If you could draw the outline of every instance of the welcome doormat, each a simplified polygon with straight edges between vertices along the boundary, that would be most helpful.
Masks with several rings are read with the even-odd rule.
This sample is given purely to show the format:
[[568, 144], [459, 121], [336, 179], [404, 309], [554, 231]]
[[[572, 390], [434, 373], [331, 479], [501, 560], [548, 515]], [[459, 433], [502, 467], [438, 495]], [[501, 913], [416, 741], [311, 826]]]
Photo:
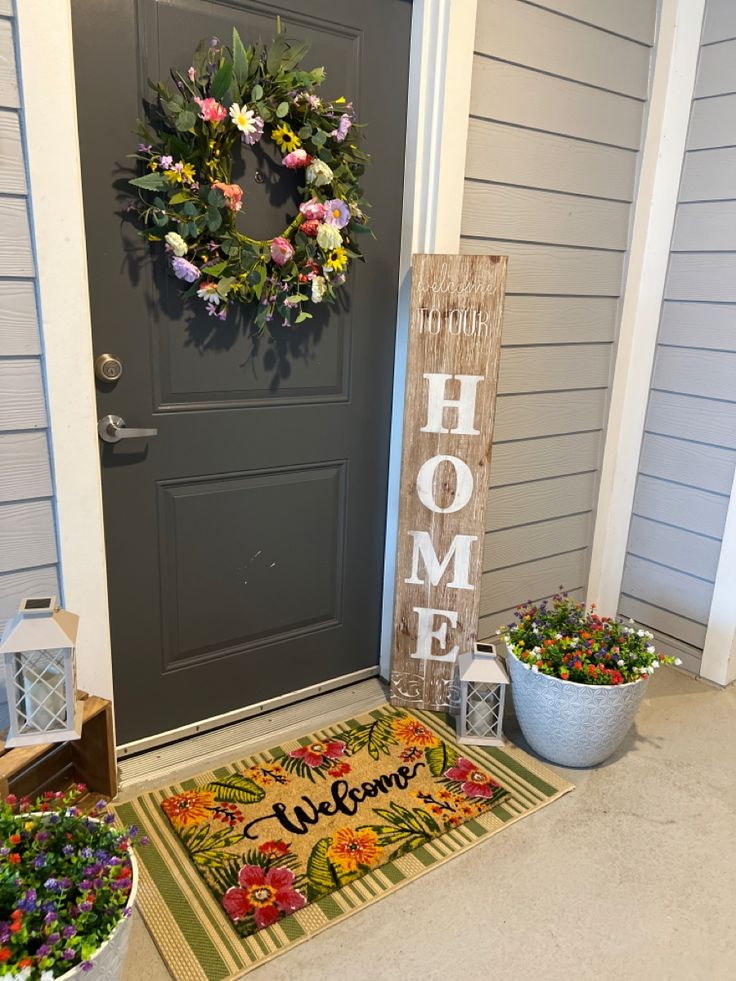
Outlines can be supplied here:
[[513, 746], [480, 748], [459, 746], [443, 716], [386, 707], [175, 786], [142, 795], [116, 808], [121, 823], [138, 825], [152, 842], [138, 852], [142, 868], [137, 904], [175, 981], [224, 981], [241, 977], [251, 969], [349, 915], [569, 791], [573, 786]]

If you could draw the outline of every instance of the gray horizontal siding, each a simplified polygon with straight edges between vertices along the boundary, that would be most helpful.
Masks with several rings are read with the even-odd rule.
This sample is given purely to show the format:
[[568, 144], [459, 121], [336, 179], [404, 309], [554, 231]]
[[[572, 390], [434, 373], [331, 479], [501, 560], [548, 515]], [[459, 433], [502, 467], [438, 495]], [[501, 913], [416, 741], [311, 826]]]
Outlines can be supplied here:
[[663, 304], [622, 587], [621, 612], [639, 619], [653, 629], [663, 647], [676, 652], [690, 669], [697, 671], [704, 641], [736, 458], [736, 151], [736, 74], [736, 3], [707, 0], [705, 20]]
[[646, 100], [656, 4], [653, 0], [628, 0], [612, 5], [599, 0], [545, 0], [535, 4], [514, 0], [479, 0], [463, 203], [461, 251], [471, 254], [502, 254], [510, 257], [483, 564], [481, 636], [518, 602], [550, 596], [563, 584], [580, 595], [586, 581], [612, 362]]

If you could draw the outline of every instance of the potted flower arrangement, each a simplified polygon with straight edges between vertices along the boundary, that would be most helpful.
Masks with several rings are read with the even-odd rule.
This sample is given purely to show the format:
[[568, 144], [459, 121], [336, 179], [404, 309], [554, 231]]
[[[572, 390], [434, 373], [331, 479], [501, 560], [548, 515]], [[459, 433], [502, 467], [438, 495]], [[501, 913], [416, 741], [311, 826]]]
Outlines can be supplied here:
[[99, 980], [112, 981], [121, 975], [129, 929], [127, 919], [135, 898], [137, 871], [131, 843], [137, 829], [122, 830], [113, 826], [114, 816], [104, 812], [105, 804], [101, 801], [94, 814], [85, 814], [77, 805], [87, 789], [82, 784], [66, 794], [49, 792], [34, 802], [9, 795], [0, 805], [0, 976], [22, 981], [51, 981], [56, 978], [73, 979], [96, 967]]
[[508, 662], [515, 708], [521, 730], [529, 745], [542, 756], [558, 764], [574, 767], [592, 766], [608, 758], [619, 746], [628, 731], [647, 688], [648, 677], [663, 663], [680, 664], [679, 659], [656, 653], [651, 633], [636, 626], [633, 621], [626, 622], [597, 615], [594, 606], [589, 609], [561, 593], [554, 596], [551, 603], [526, 604], [517, 608], [514, 623], [498, 629], [509, 651]]

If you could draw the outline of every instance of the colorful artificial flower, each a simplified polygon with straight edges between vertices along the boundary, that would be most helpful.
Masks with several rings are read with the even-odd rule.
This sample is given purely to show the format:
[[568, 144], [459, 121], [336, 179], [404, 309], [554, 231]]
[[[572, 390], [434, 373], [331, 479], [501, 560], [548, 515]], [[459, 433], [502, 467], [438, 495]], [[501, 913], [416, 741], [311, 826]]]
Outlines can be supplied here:
[[337, 142], [343, 142], [347, 135], [352, 125], [351, 117], [346, 113], [341, 115], [337, 128], [330, 133], [331, 137]]
[[324, 267], [338, 272], [342, 270], [347, 266], [348, 258], [346, 250], [341, 247], [336, 247], [330, 251], [327, 255]]
[[300, 213], [308, 220], [316, 220], [320, 221], [324, 219], [326, 211], [325, 205], [313, 196], [310, 200], [302, 203], [299, 207]]
[[317, 742], [289, 751], [289, 757], [301, 760], [310, 768], [319, 768], [327, 762], [340, 759], [346, 752], [346, 742], [339, 740], [330, 740], [323, 742]]
[[326, 291], [327, 284], [325, 278], [321, 276], [314, 276], [311, 281], [311, 300], [316, 303], [322, 302]]
[[167, 170], [173, 166], [173, 158], [170, 154], [165, 154], [160, 157], [159, 162], [160, 165], [163, 170]]
[[308, 237], [312, 238], [316, 238], [321, 227], [321, 223], [315, 219], [310, 219], [305, 221], [299, 226], [299, 230]]
[[428, 727], [416, 719], [405, 715], [401, 715], [392, 721], [392, 728], [395, 736], [403, 745], [411, 747], [430, 747], [437, 746], [441, 740]]
[[325, 203], [326, 212], [325, 217], [325, 222], [340, 229], [344, 228], [350, 220], [350, 211], [347, 204], [343, 201], [339, 199], [333, 199]]
[[333, 225], [323, 223], [319, 227], [317, 235], [317, 241], [319, 245], [325, 252], [339, 247], [342, 243], [342, 237], [339, 230]]
[[258, 141], [262, 136], [264, 124], [263, 119], [252, 109], [247, 108], [245, 104], [241, 107], [238, 103], [233, 103], [230, 107], [229, 112], [232, 122], [241, 133], [244, 142], [252, 145]]
[[459, 757], [454, 765], [444, 772], [444, 777], [451, 781], [461, 783], [462, 792], [467, 796], [473, 798], [491, 798], [500, 787], [498, 783], [467, 758]]
[[197, 824], [201, 823], [209, 818], [211, 810], [216, 804], [214, 792], [204, 790], [189, 790], [165, 799], [161, 804], [162, 809], [177, 830], [184, 828], [191, 824]]
[[267, 871], [259, 865], [246, 865], [241, 868], [238, 876], [239, 886], [229, 888], [222, 898], [222, 905], [232, 920], [237, 922], [253, 914], [256, 926], [260, 929], [273, 924], [286, 915], [292, 913], [306, 905], [306, 897], [294, 887], [295, 875], [290, 869], [283, 867], [273, 868]]
[[271, 240], [270, 251], [272, 260], [280, 267], [290, 260], [294, 254], [294, 249], [291, 243], [283, 237], [279, 236]]
[[236, 212], [241, 210], [242, 204], [243, 190], [238, 184], [229, 184], [219, 181], [213, 182], [212, 187], [217, 188], [222, 191], [226, 199], [226, 205], [231, 211]]
[[282, 121], [278, 126], [273, 128], [272, 133], [273, 140], [284, 153], [289, 153], [301, 146], [301, 141], [288, 124]]
[[171, 231], [165, 235], [165, 240], [171, 249], [175, 256], [180, 257], [184, 256], [188, 250], [188, 246], [185, 240], [176, 232]]
[[195, 82], [196, 72], [193, 66], [190, 66], [187, 72], [188, 77], [191, 82]]
[[172, 268], [176, 277], [190, 283], [195, 282], [200, 276], [200, 272], [197, 266], [185, 258], [176, 256], [172, 260]]
[[209, 98], [201, 99], [197, 98], [193, 101], [200, 107], [200, 118], [216, 125], [227, 117], [227, 109], [214, 98]]
[[219, 304], [221, 300], [217, 287], [218, 286], [217, 282], [213, 280], [200, 282], [197, 292], [198, 297], [206, 301], [215, 305]]
[[289, 169], [298, 169], [308, 166], [311, 162], [313, 158], [302, 147], [292, 151], [285, 156], [282, 163]]
[[324, 186], [331, 183], [333, 178], [333, 171], [325, 162], [316, 158], [308, 166], [306, 172], [307, 183], [316, 187]]
[[327, 850], [327, 855], [331, 862], [344, 874], [356, 873], [363, 868], [369, 868], [375, 866], [381, 858], [383, 850], [378, 843], [378, 836], [375, 831], [370, 828], [357, 828], [345, 827], [337, 830], [332, 837], [332, 843]]

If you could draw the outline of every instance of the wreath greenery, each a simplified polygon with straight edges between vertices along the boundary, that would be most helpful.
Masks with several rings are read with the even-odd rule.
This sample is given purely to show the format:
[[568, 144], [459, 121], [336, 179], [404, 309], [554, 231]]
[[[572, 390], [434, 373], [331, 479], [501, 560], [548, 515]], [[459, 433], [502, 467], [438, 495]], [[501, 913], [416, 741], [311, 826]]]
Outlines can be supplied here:
[[[157, 97], [148, 108], [149, 123], [139, 123], [140, 143], [135, 157], [143, 163], [147, 173], [130, 181], [139, 194], [130, 206], [149, 242], [164, 242], [173, 275], [187, 284], [183, 295], [205, 305], [208, 314], [224, 319], [233, 303], [258, 303], [255, 321], [261, 330], [278, 312], [287, 325], [311, 318], [310, 305], [334, 301], [352, 260], [364, 258], [355, 243], [355, 235], [369, 231], [359, 181], [369, 157], [359, 148], [360, 134], [352, 104], [343, 97], [326, 102], [316, 92], [326, 76], [323, 67], [306, 71], [298, 68], [310, 45], [287, 38], [278, 20], [276, 37], [269, 47], [259, 43], [246, 48], [234, 28], [231, 50], [214, 38], [199, 43], [190, 68], [184, 74], [172, 68], [173, 90], [165, 83], [150, 83]], [[243, 189], [231, 181], [232, 155], [238, 142], [253, 146], [267, 130], [283, 155], [282, 165], [303, 175], [302, 202], [286, 228], [273, 239], [256, 240], [236, 228], [236, 217], [243, 204]]]

